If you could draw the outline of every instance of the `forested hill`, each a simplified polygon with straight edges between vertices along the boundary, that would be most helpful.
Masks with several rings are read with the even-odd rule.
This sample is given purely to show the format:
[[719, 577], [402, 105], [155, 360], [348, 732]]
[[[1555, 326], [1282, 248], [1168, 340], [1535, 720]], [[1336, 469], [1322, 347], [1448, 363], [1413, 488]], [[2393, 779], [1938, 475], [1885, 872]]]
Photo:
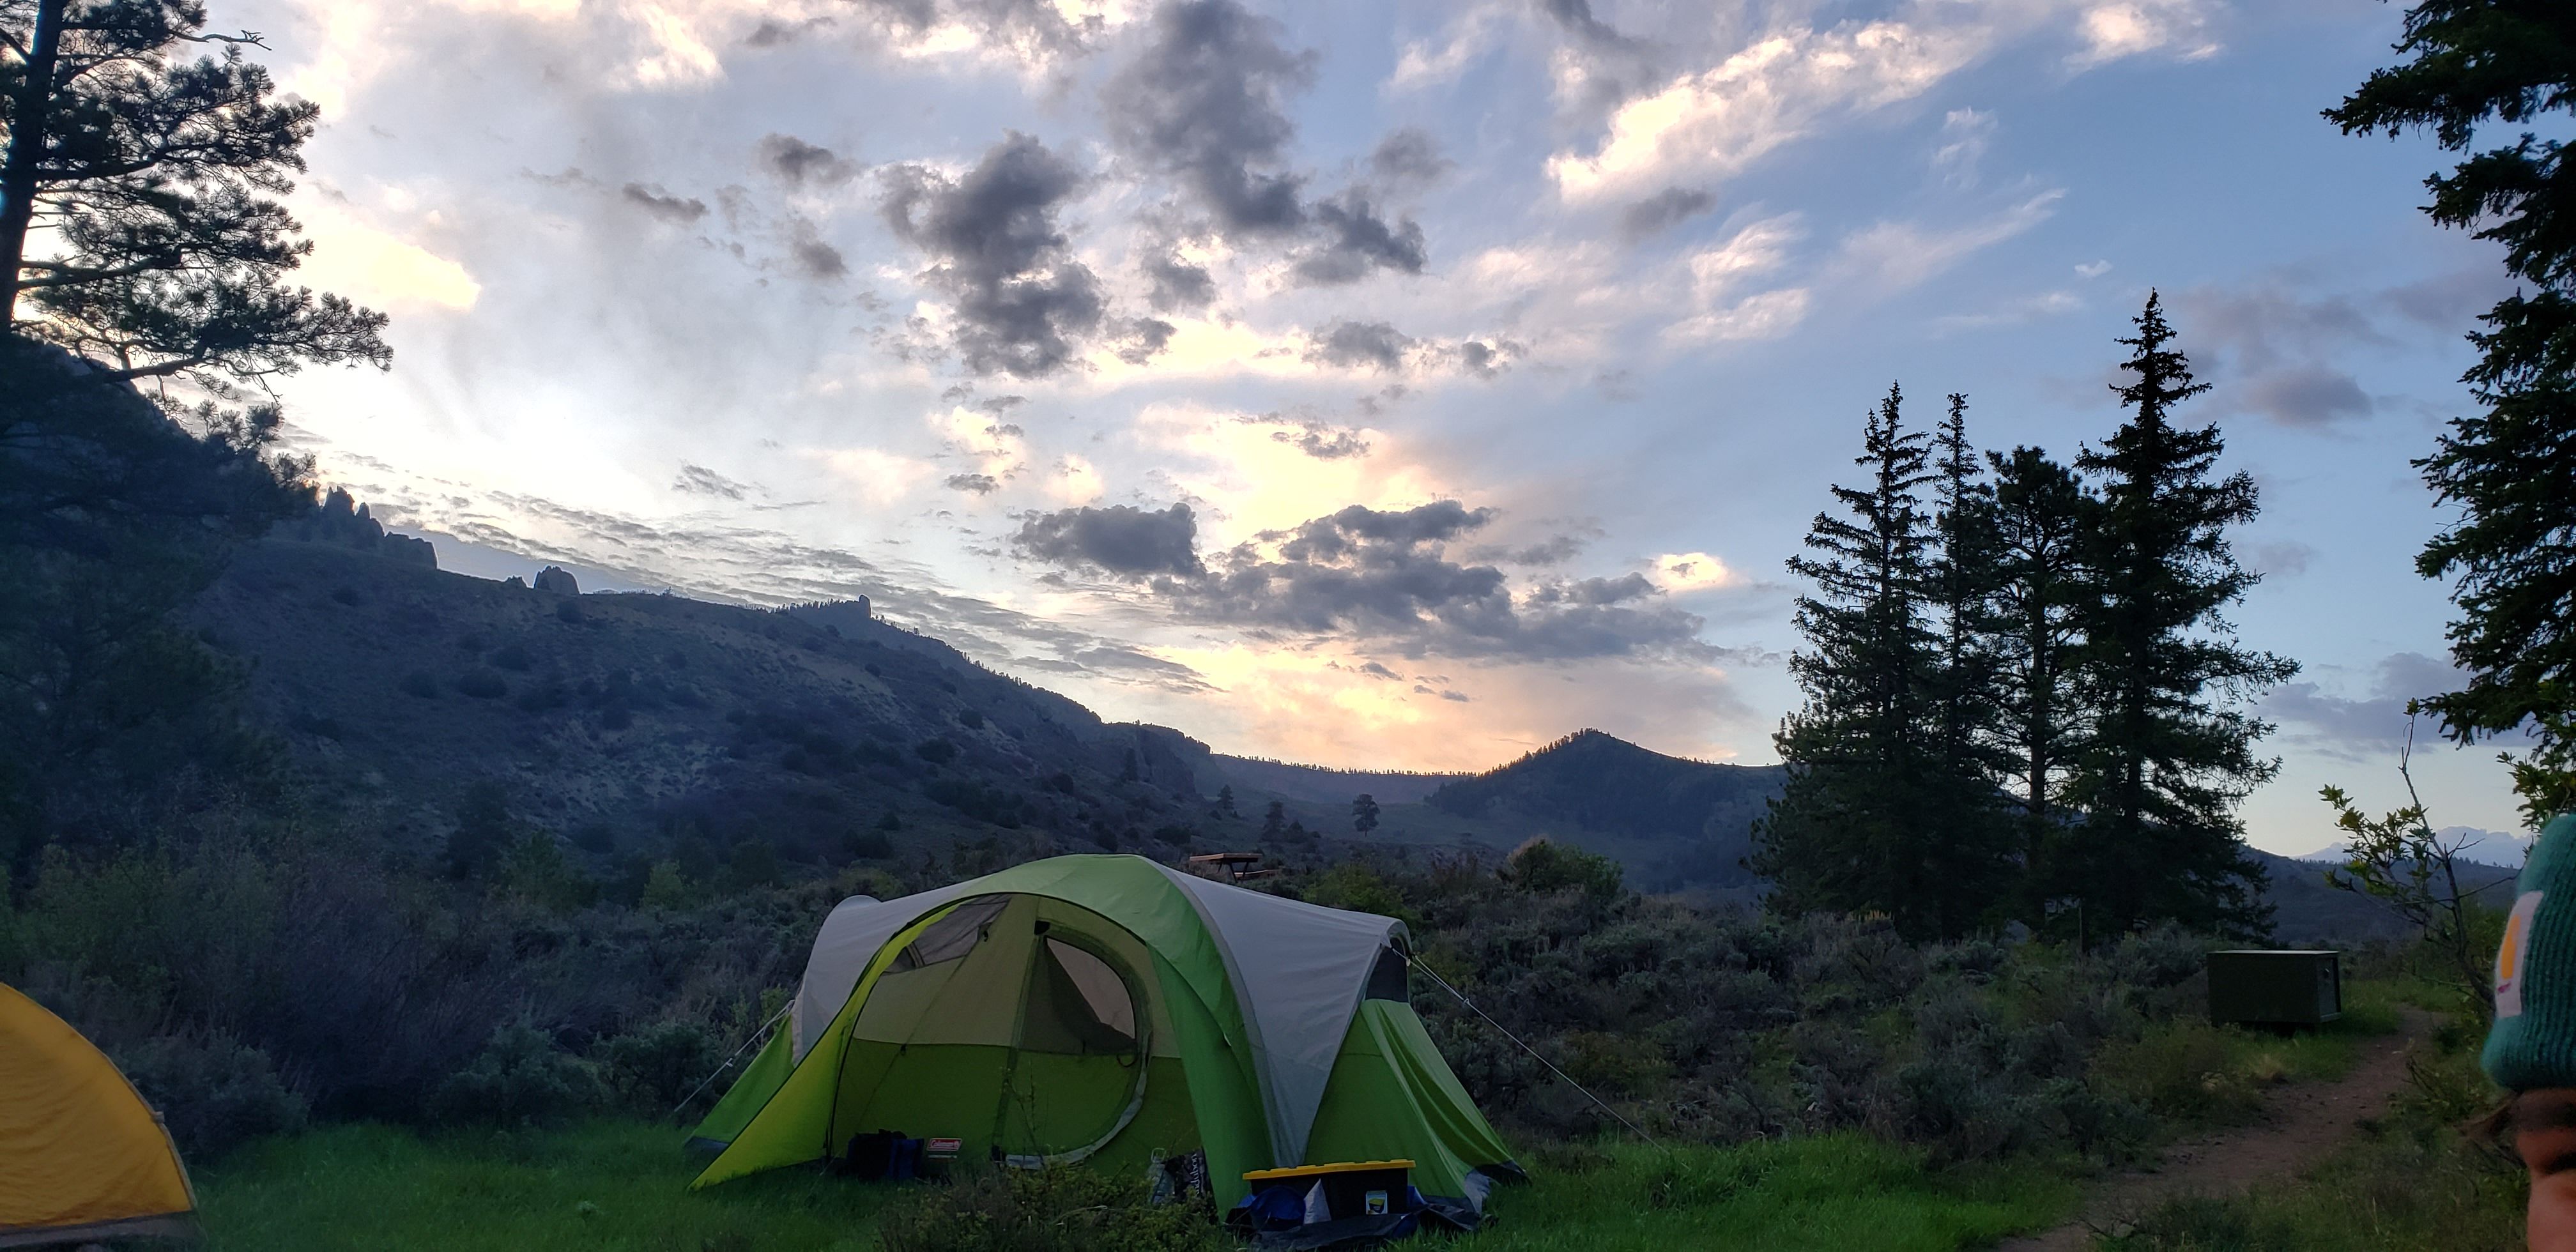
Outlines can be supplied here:
[[1494, 770], [1448, 782], [1426, 797], [1429, 805], [1469, 819], [1505, 807], [1607, 833], [1646, 838], [1696, 839], [1713, 832], [1731, 834], [1748, 825], [1781, 786], [1782, 767], [1715, 764], [1662, 755], [1594, 729], [1584, 729]]

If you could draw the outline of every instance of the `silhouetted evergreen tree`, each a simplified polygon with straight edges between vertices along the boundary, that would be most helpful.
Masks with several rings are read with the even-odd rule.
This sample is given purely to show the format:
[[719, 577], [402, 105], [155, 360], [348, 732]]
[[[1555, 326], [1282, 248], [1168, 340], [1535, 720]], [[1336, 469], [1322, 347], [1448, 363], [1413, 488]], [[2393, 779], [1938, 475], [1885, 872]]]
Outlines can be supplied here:
[[2239, 647], [2223, 612], [2260, 579], [2234, 561], [2226, 530], [2253, 519], [2259, 509], [2254, 484], [2246, 473], [2211, 477], [2224, 443], [2216, 427], [2181, 429], [2171, 421], [2174, 406], [2209, 389], [2195, 379], [2152, 292], [2122, 368], [2134, 378], [2114, 387], [2131, 416], [2099, 449], [2086, 449], [2077, 465], [2102, 483], [2086, 542], [2098, 587], [2078, 611], [2084, 637], [2075, 677], [2092, 719], [2066, 793], [2081, 814], [2065, 864], [2095, 930], [2109, 931], [2156, 918], [2243, 933], [2268, 931], [2262, 870], [2242, 841], [2235, 803], [2276, 771], [2279, 762], [2256, 757], [2254, 743], [2269, 730], [2247, 707], [2264, 689], [2297, 673], [2294, 661]]
[[[2525, 285], [2481, 317], [2487, 329], [2470, 335], [2482, 358], [2464, 377], [2485, 413], [2454, 419], [2434, 455], [2415, 463], [2442, 503], [2459, 509], [2459, 521], [2427, 544], [2416, 565], [2427, 578], [2451, 578], [2461, 617], [2449, 627], [2453, 658], [2472, 675], [2465, 689], [2428, 700], [2447, 735], [2465, 744], [2528, 724], [2539, 732], [2539, 746], [2516, 764], [2516, 787], [2534, 824], [2576, 805], [2576, 269], [2576, 173], [2561, 139], [2541, 140], [2526, 129], [2515, 143], [2467, 156], [2448, 174], [2428, 178], [2433, 220], [2505, 245], [2507, 271]], [[2487, 122], [2527, 128], [2550, 112], [2576, 112], [2576, 6], [2539, 0], [2425, 0], [2408, 13], [2398, 50], [2413, 59], [2375, 73], [2326, 117], [2349, 134], [2431, 128], [2444, 150], [2466, 153]]]
[[1273, 800], [1267, 806], [1260, 830], [1260, 837], [1264, 842], [1279, 839], [1286, 834], [1288, 821], [1283, 801]]
[[2067, 772], [2079, 747], [2086, 720], [2071, 685], [2080, 637], [2078, 615], [2090, 588], [2082, 553], [2089, 500], [2076, 475], [2038, 449], [2024, 446], [2007, 456], [1991, 453], [1994, 560], [1993, 598], [1987, 643], [1998, 669], [1997, 770], [2018, 802], [2027, 888], [2041, 895], [2053, 893], [2054, 860]]
[[1351, 806], [1354, 831], [1364, 837], [1369, 834], [1379, 825], [1380, 807], [1370, 794], [1363, 793], [1355, 798]]
[[1790, 569], [1815, 587], [1797, 600], [1796, 621], [1807, 645], [1789, 662], [1806, 695], [1802, 708], [1786, 717], [1774, 740], [1789, 772], [1786, 787], [1759, 825], [1754, 866], [1774, 880], [1773, 903], [1786, 910], [1885, 911], [1907, 935], [1927, 936], [1963, 930], [1979, 906], [1940, 875], [1938, 841], [1928, 837], [1922, 815], [1936, 804], [1939, 644], [1926, 622], [1925, 601], [1935, 535], [1918, 492], [1932, 478], [1927, 434], [1903, 430], [1901, 389], [1893, 387], [1866, 422], [1863, 454], [1854, 462], [1869, 471], [1868, 486], [1831, 488], [1846, 516], [1820, 512]]
[[[0, 10], [0, 252], [0, 331], [12, 324], [103, 364], [115, 379], [186, 374], [248, 381], [318, 362], [389, 363], [381, 314], [285, 282], [312, 247], [277, 198], [291, 190], [319, 109], [305, 101], [275, 98], [267, 71], [241, 56], [258, 36], [207, 34], [204, 6], [191, 0], [16, 0]], [[187, 44], [224, 46], [220, 56], [181, 58]], [[25, 245], [39, 231], [55, 246], [36, 256]], [[39, 317], [15, 321], [21, 297]]]
[[[2018, 850], [2004, 805], [2001, 664], [1993, 639], [2000, 565], [1993, 493], [1965, 430], [1966, 396], [1953, 392], [1946, 417], [1935, 437], [1934, 531], [1939, 546], [1930, 563], [1929, 608], [1938, 635], [1939, 661], [1933, 684], [1936, 725], [1930, 809], [1923, 815], [1935, 870], [1958, 898], [2000, 901], [2010, 890]], [[1957, 933], [1965, 922], [1952, 921], [1948, 933]]]

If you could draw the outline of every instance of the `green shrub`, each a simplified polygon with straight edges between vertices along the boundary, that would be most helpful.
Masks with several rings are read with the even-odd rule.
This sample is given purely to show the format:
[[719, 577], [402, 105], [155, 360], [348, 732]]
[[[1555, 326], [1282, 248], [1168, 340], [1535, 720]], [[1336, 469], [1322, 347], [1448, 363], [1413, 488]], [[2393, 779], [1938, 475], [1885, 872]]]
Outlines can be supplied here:
[[972, 1170], [947, 1183], [921, 1187], [889, 1205], [879, 1217], [879, 1238], [886, 1252], [1093, 1252], [1102, 1248], [1129, 1252], [1213, 1252], [1238, 1246], [1221, 1232], [1206, 1199], [1151, 1206], [1142, 1170], [1133, 1177], [1062, 1167], [1035, 1171]]
[[211, 1159], [250, 1139], [301, 1130], [307, 1119], [307, 1101], [283, 1083], [271, 1058], [261, 1050], [220, 1034], [201, 1040], [164, 1035], [119, 1052], [116, 1061], [134, 1086], [162, 1117], [183, 1155], [192, 1160]]
[[954, 759], [958, 754], [958, 748], [953, 742], [941, 737], [933, 737], [921, 741], [915, 748], [915, 754], [922, 760], [934, 765], [944, 764]]
[[525, 672], [531, 668], [532, 658], [525, 645], [513, 643], [494, 651], [490, 659], [492, 664], [502, 669], [517, 672]]
[[405, 675], [399, 682], [400, 690], [406, 694], [420, 699], [435, 699], [439, 694], [439, 687], [435, 678], [426, 672], [415, 670]]
[[457, 677], [455, 686], [460, 693], [478, 699], [499, 699], [508, 693], [507, 683], [498, 672], [484, 668], [474, 668]]
[[1575, 887], [1588, 896], [1606, 898], [1619, 895], [1622, 885], [1622, 870], [1618, 862], [1608, 857], [1541, 838], [1530, 839], [1509, 857], [1500, 873], [1504, 880], [1521, 891], [1540, 895]]
[[513, 1024], [496, 1030], [488, 1046], [469, 1066], [440, 1083], [431, 1096], [428, 1109], [435, 1119], [450, 1124], [551, 1125], [600, 1108], [609, 1096], [595, 1067], [559, 1048], [549, 1036], [526, 1025]]
[[[611, 1038], [601, 1050], [603, 1076], [614, 1097], [635, 1111], [655, 1115], [666, 1114], [698, 1088], [723, 1059], [723, 1043], [699, 1024], [666, 1021]], [[723, 1090], [720, 1084], [711, 1084], [697, 1097], [701, 1103], [711, 1103]]]
[[2255, 1077], [2240, 1070], [2226, 1031], [2194, 1017], [2180, 1017], [2153, 1024], [2136, 1040], [2112, 1042], [2094, 1059], [2094, 1077], [2108, 1090], [2129, 1098], [2157, 1115], [2199, 1123], [2247, 1121], [2259, 1111], [2260, 1094]]

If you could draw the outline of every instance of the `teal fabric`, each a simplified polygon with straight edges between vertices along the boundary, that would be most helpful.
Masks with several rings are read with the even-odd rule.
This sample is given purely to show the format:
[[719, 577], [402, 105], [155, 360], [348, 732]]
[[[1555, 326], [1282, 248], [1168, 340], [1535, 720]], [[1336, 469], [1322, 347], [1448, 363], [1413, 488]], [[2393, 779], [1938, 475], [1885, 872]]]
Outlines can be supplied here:
[[2483, 1068], [2499, 1086], [2515, 1091], [2549, 1088], [2576, 1088], [2576, 813], [2556, 817], [2544, 829], [2519, 876], [2516, 899], [2496, 966], [2498, 1013], [2482, 1053]]

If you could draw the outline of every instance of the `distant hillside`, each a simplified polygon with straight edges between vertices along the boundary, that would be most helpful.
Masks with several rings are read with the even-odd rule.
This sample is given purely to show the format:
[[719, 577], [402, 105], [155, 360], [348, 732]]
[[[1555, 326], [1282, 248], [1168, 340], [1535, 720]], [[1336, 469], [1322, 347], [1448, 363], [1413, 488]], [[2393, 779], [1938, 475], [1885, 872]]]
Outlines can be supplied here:
[[1473, 822], [1511, 815], [1561, 832], [1563, 838], [1621, 858], [1641, 884], [1657, 888], [1750, 886], [1755, 879], [1739, 862], [1749, 852], [1752, 825], [1784, 783], [1783, 767], [1714, 764], [1664, 756], [1597, 730], [1586, 729], [1494, 770], [1446, 783], [1425, 799], [1428, 807]]
[[499, 783], [514, 813], [602, 856], [644, 849], [707, 858], [756, 842], [792, 859], [834, 860], [893, 848], [944, 853], [961, 840], [995, 839], [1028, 852], [1039, 839], [1173, 855], [1206, 825], [1194, 780], [1206, 748], [1161, 728], [1105, 724], [1077, 703], [981, 668], [940, 642], [870, 619], [862, 606], [769, 611], [649, 594], [569, 595], [444, 573], [422, 561], [335, 539], [327, 542], [277, 538], [247, 547], [194, 609], [202, 635], [248, 663], [254, 702], [336, 795], [427, 841], [442, 837], [469, 787]]
[[[2333, 888], [2325, 883], [2326, 866], [2310, 861], [2257, 852], [2270, 877], [2268, 896], [2275, 909], [2275, 936], [2280, 943], [2298, 945], [2347, 946], [2361, 942], [2404, 938], [2409, 933], [2406, 923], [2385, 905], [2367, 897]], [[2461, 868], [2463, 893], [2497, 908], [2510, 903], [2510, 883], [2518, 870], [2463, 862]]]
[[1230, 784], [1283, 798], [1329, 805], [1345, 805], [1365, 793], [1381, 804], [1404, 804], [1420, 802], [1447, 783], [1470, 777], [1464, 774], [1416, 773], [1332, 769], [1321, 767], [1218, 754], [1212, 758], [1216, 771]]

